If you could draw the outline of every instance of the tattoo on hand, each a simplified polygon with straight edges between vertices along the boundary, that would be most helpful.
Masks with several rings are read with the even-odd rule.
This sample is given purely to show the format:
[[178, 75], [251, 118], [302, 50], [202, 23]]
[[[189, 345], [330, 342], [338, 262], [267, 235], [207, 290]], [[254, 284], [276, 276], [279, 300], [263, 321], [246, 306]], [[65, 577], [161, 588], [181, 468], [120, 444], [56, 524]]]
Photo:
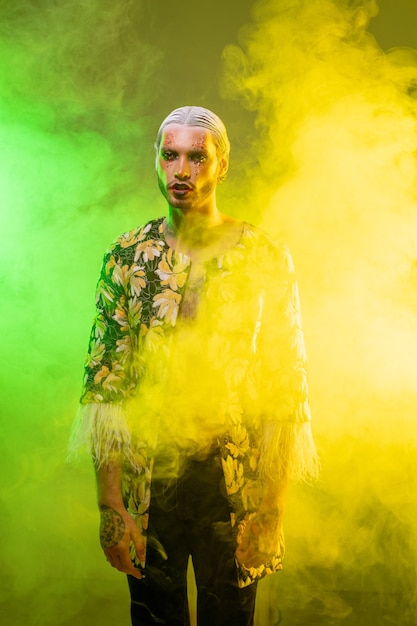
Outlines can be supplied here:
[[100, 543], [103, 548], [111, 548], [117, 545], [123, 537], [125, 532], [125, 524], [120, 513], [103, 504], [100, 508], [101, 515], [100, 532]]

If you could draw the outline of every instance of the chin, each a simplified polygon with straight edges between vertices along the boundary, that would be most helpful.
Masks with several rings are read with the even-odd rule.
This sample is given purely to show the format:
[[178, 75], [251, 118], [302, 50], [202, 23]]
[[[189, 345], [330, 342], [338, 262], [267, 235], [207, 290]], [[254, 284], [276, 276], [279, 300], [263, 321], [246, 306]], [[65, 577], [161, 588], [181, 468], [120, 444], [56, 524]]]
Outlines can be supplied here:
[[170, 204], [173, 208], [180, 209], [184, 211], [188, 211], [193, 209], [193, 207], [192, 203], [179, 200], [175, 198], [171, 199]]

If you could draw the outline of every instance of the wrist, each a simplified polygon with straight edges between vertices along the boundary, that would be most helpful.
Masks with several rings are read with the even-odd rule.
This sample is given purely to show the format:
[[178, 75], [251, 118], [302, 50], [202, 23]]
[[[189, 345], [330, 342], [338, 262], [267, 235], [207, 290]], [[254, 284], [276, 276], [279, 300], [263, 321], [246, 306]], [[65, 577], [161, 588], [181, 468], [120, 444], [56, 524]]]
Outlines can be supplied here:
[[106, 497], [98, 500], [98, 507], [100, 511], [104, 510], [111, 509], [118, 511], [125, 509], [125, 507], [122, 498], [112, 498]]
[[96, 472], [97, 482], [97, 498], [99, 509], [103, 506], [115, 509], [119, 509], [124, 508], [122, 493], [121, 476], [121, 470], [119, 465], [112, 463], [101, 468]]
[[287, 492], [287, 485], [280, 483], [269, 483], [264, 486], [261, 503], [259, 509], [265, 511], [272, 510], [276, 511], [279, 515], [283, 515], [285, 507]]

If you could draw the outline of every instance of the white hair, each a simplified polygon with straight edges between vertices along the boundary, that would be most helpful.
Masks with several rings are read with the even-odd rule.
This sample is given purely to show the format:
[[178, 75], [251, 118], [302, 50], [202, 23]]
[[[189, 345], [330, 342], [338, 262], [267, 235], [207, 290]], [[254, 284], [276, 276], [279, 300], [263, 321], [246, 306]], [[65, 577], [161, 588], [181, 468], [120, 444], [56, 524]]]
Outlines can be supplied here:
[[170, 124], [178, 124], [186, 126], [196, 126], [206, 128], [212, 135], [217, 151], [219, 157], [226, 160], [227, 166], [224, 173], [219, 179], [220, 183], [226, 176], [230, 151], [230, 143], [224, 123], [217, 115], [208, 109], [197, 106], [183, 106], [172, 111], [163, 121], [160, 126], [155, 143], [155, 148], [158, 155], [164, 129]]

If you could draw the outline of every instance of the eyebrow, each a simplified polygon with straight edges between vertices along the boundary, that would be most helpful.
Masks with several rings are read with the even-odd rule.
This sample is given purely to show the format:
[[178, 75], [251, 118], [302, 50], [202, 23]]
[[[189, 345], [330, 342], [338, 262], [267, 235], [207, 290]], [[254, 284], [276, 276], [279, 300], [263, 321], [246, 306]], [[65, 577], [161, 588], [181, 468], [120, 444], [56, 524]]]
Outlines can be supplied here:
[[[188, 151], [187, 150], [187, 155], [191, 156], [196, 155], [208, 155], [208, 150], [204, 147], [200, 147], [202, 148], [194, 148]], [[169, 146], [161, 145], [160, 149], [162, 153], [163, 152], [169, 153], [178, 154], [177, 150]]]
[[187, 153], [191, 155], [200, 154], [198, 155], [203, 154], [207, 155], [208, 153], [207, 149], [204, 147], [200, 148], [196, 148], [192, 150], [191, 150]]

